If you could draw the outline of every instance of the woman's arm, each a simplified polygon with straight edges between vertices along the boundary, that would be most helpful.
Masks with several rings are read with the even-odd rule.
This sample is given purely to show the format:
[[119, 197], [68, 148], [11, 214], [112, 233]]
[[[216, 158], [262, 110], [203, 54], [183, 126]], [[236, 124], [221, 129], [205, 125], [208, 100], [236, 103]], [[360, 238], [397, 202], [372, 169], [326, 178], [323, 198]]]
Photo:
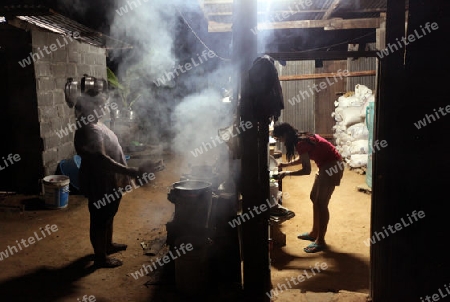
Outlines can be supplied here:
[[92, 155], [94, 156], [94, 157], [103, 168], [104, 169], [111, 172], [126, 175], [133, 177], [135, 177], [140, 174], [139, 173], [139, 169], [134, 167], [130, 167], [117, 162], [103, 152], [98, 152]]
[[280, 163], [279, 166], [280, 168], [292, 166], [297, 165], [301, 163], [301, 159], [302, 158], [298, 157], [297, 158], [291, 161], [292, 162], [284, 163]]
[[311, 173], [311, 164], [308, 152], [301, 154], [299, 159], [298, 160], [302, 165], [302, 169], [295, 171], [290, 171], [282, 172], [279, 174], [283, 173], [284, 174], [283, 177], [287, 175], [310, 175]]

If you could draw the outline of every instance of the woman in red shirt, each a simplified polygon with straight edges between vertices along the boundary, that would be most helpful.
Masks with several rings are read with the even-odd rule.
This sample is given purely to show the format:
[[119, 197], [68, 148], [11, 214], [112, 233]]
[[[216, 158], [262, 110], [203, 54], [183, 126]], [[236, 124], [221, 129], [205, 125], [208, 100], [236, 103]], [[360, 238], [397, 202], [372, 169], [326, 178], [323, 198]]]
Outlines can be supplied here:
[[[336, 186], [339, 186], [343, 175], [344, 165], [341, 155], [331, 143], [319, 135], [306, 132], [300, 132], [287, 123], [280, 123], [275, 125], [272, 134], [275, 139], [285, 144], [287, 163], [280, 163], [279, 168], [302, 164], [302, 169], [295, 171], [283, 171], [279, 173], [280, 180], [287, 175], [311, 175], [311, 159], [315, 162], [319, 170], [316, 174], [314, 183], [310, 194], [310, 198], [313, 204], [313, 223], [312, 230], [298, 236], [298, 239], [314, 241], [303, 250], [308, 253], [313, 253], [321, 251], [326, 248], [325, 237], [329, 220], [329, 214], [328, 205], [332, 194]], [[295, 153], [300, 156], [294, 160]]]

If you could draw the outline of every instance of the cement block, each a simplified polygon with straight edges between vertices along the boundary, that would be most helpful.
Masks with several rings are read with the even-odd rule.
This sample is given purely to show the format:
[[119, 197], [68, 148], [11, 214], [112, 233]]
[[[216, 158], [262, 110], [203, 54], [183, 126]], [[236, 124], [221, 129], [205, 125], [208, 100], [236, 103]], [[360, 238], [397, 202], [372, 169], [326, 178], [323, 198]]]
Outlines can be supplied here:
[[66, 63], [68, 60], [68, 53], [66, 49], [64, 48], [58, 48], [56, 51], [52, 52], [52, 59], [54, 63], [59, 63], [57, 62]]
[[102, 53], [101, 52], [103, 48], [92, 45], [89, 45], [89, 53], [96, 54]]
[[50, 55], [46, 54], [44, 50], [41, 48], [37, 47], [33, 47], [31, 52], [29, 55], [29, 59], [30, 57], [33, 62], [49, 62], [51, 57]]
[[57, 104], [55, 106], [57, 110], [57, 116], [61, 118], [64, 118], [70, 114], [68, 109], [70, 109], [69, 107], [64, 104]]
[[95, 65], [95, 58], [96, 54], [83, 54], [84, 60], [84, 62], [82, 63], [89, 65]]
[[55, 135], [53, 128], [53, 126], [51, 122], [41, 122], [40, 125], [40, 133], [41, 137], [48, 137], [52, 135]]
[[58, 167], [58, 163], [56, 162], [51, 162], [53, 163], [49, 163], [47, 167], [44, 168], [45, 174], [46, 175], [54, 175], [56, 172]]
[[54, 103], [53, 100], [54, 95], [52, 91], [44, 91], [42, 92], [38, 92], [37, 95], [38, 106], [53, 106]]
[[56, 148], [60, 146], [60, 140], [58, 136], [56, 135], [51, 135], [53, 136], [45, 137], [43, 138], [44, 148], [44, 150], [50, 150]]
[[33, 30], [32, 33], [32, 46], [38, 48], [36, 47], [40, 47], [42, 50], [43, 46], [44, 46], [48, 45], [49, 41], [49, 33], [44, 31], [37, 30]]
[[56, 78], [66, 78], [67, 63], [55, 63], [57, 64], [52, 64], [51, 68], [52, 70], [53, 76]]
[[42, 153], [42, 158], [44, 167], [46, 167], [51, 163], [56, 163], [57, 161], [57, 152], [56, 148], [52, 149], [46, 150]]
[[[64, 91], [65, 86], [67, 82], [67, 78], [65, 77], [57, 77], [59, 78], [55, 78], [55, 90], [59, 90]], [[56, 99], [56, 98], [54, 99], [55, 103], [59, 103], [60, 102], [56, 102], [60, 99]]]
[[90, 45], [86, 43], [79, 43], [78, 46], [79, 51], [82, 53], [89, 53], [90, 51]]
[[39, 106], [38, 109], [39, 119], [41, 122], [44, 121], [48, 121], [58, 116], [58, 111], [56, 107], [52, 106]]
[[50, 76], [52, 75], [51, 66], [49, 62], [48, 61], [44, 61], [38, 60], [40, 61], [35, 62], [34, 66], [35, 72], [36, 77], [43, 77]]
[[82, 64], [83, 62], [81, 55], [81, 53], [73, 51], [69, 51], [68, 54], [68, 62], [73, 63]]
[[66, 143], [59, 146], [57, 150], [58, 154], [57, 153], [58, 160], [60, 160], [70, 158], [74, 156], [75, 154], [74, 144], [70, 142], [68, 143]]
[[93, 55], [95, 59], [95, 65], [104, 66], [106, 66], [106, 56], [103, 54], [97, 54]]
[[88, 65], [82, 64], [78, 64], [80, 65], [77, 65], [78, 72], [78, 76], [81, 77], [85, 74], [91, 75], [91, 67]]
[[[66, 75], [67, 79], [69, 77], [76, 78], [78, 77], [77, 70], [77, 65], [73, 63], [70, 63], [66, 65]], [[69, 62], [70, 62], [70, 52], [69, 54]]]
[[56, 88], [55, 83], [55, 81], [53, 77], [40, 77], [38, 78], [37, 79], [37, 85], [38, 93], [41, 92], [48, 92], [55, 89]]
[[64, 136], [60, 139], [60, 143], [63, 144], [69, 143], [73, 144], [74, 142], [74, 132], [70, 132], [69, 134]]
[[107, 77], [106, 66], [99, 66], [97, 65], [92, 67], [93, 75], [98, 78], [102, 78], [107, 79]]
[[[57, 79], [57, 85], [58, 85], [57, 89], [53, 90], [53, 102], [55, 105], [62, 104], [64, 104], [69, 110], [69, 108], [66, 103], [65, 99], [64, 86], [59, 86], [62, 84], [62, 80], [61, 79]], [[65, 86], [65, 82], [66, 82], [65, 80], [64, 84]]]

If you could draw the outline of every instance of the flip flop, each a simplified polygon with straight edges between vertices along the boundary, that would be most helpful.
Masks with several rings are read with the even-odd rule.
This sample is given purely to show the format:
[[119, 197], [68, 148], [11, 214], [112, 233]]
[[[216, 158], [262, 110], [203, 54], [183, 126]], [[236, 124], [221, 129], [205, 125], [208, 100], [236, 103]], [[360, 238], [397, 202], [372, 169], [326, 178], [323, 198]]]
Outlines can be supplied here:
[[320, 245], [314, 242], [304, 248], [304, 251], [307, 253], [314, 253], [322, 251], [325, 249], [325, 245]]
[[316, 239], [314, 237], [310, 236], [311, 235], [307, 232], [306, 232], [304, 233], [303, 233], [297, 236], [298, 239], [304, 240], [315, 241]]

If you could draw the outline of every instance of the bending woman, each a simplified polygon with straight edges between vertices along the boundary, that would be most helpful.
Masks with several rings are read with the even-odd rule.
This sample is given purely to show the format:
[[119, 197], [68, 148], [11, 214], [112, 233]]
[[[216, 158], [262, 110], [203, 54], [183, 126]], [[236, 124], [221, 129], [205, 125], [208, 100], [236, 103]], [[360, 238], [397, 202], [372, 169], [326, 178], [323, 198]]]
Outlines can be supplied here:
[[[300, 132], [287, 123], [278, 123], [274, 127], [272, 136], [277, 140], [284, 143], [286, 150], [286, 155], [287, 163], [280, 163], [278, 168], [293, 166], [301, 163], [302, 169], [295, 171], [283, 171], [278, 174], [281, 179], [288, 175], [311, 175], [311, 160], [314, 161], [319, 169], [316, 174], [314, 183], [310, 194], [310, 198], [313, 204], [313, 225], [311, 231], [303, 233], [298, 236], [299, 239], [313, 241], [303, 250], [308, 253], [313, 253], [321, 251], [326, 248], [325, 236], [329, 220], [329, 214], [328, 205], [335, 187], [340, 185], [344, 169], [344, 164], [341, 156], [335, 147], [328, 141], [319, 135], [306, 132]], [[300, 156], [294, 160], [295, 153]]]

